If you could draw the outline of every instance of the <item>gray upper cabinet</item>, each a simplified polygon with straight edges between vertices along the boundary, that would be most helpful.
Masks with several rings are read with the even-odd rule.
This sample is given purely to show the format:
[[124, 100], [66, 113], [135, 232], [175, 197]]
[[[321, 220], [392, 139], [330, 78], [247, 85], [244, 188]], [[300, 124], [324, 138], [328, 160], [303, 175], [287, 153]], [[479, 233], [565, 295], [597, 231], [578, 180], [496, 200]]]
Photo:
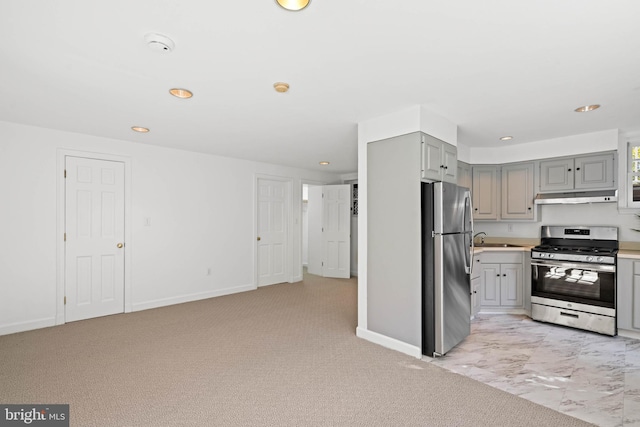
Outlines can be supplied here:
[[491, 165], [472, 166], [472, 175], [473, 179], [472, 186], [473, 212], [474, 220], [535, 220], [534, 197], [535, 186], [534, 182], [535, 162], [515, 163], [501, 166]]
[[496, 166], [474, 166], [472, 173], [473, 179], [472, 188], [473, 218], [476, 220], [494, 220], [498, 219], [498, 174], [499, 168]]
[[523, 219], [530, 220], [534, 219], [534, 163], [525, 163], [521, 164], [514, 164], [503, 166], [501, 170], [501, 219]]
[[611, 189], [615, 188], [615, 153], [609, 153], [545, 160], [540, 161], [540, 191], [545, 192], [597, 189]]
[[574, 185], [573, 178], [573, 168], [574, 158], [568, 159], [561, 159], [545, 160], [540, 162], [540, 191], [555, 191], [572, 190]]
[[576, 157], [574, 162], [575, 170], [575, 181], [574, 185], [576, 189], [588, 189], [615, 188], [615, 175], [614, 171], [615, 157], [614, 153]]
[[422, 178], [427, 180], [436, 181], [441, 181], [457, 183], [457, 148], [438, 139], [426, 134], [422, 134]]
[[471, 165], [461, 161], [457, 161], [457, 181], [458, 185], [472, 190], [472, 182]]

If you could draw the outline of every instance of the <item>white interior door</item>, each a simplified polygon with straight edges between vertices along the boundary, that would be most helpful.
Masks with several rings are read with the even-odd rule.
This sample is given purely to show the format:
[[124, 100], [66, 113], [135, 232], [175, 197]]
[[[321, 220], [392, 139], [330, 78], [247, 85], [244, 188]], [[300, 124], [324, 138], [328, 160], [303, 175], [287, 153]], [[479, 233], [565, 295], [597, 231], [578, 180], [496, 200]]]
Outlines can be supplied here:
[[322, 276], [323, 250], [323, 243], [322, 239], [323, 227], [323, 218], [322, 214], [323, 210], [323, 186], [309, 186], [308, 191], [307, 214], [308, 212], [308, 260], [307, 273]]
[[65, 321], [72, 321], [124, 312], [124, 228], [125, 224], [124, 187], [124, 163], [120, 162], [66, 156], [65, 161], [65, 299]]
[[331, 185], [323, 186], [322, 210], [323, 226], [322, 240], [323, 244], [323, 260], [322, 275], [325, 277], [342, 278], [350, 278], [350, 237], [351, 203], [351, 186], [347, 184], [344, 185]]
[[280, 283], [287, 281], [286, 271], [287, 261], [288, 187], [288, 183], [284, 181], [272, 180], [259, 178], [257, 185], [258, 201], [257, 199], [258, 211], [257, 231], [258, 287]]

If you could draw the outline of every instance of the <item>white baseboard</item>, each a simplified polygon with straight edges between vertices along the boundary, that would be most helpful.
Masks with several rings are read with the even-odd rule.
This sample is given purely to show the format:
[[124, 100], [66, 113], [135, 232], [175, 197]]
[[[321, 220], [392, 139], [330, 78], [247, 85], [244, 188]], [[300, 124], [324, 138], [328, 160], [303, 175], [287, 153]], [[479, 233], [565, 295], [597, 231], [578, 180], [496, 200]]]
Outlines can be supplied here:
[[258, 289], [253, 285], [245, 285], [242, 286], [227, 288], [211, 291], [185, 295], [142, 302], [132, 304], [133, 311], [139, 311], [161, 307], [189, 302], [216, 297], [226, 295], [249, 291]]
[[403, 342], [363, 328], [357, 326], [356, 333], [358, 337], [390, 349], [421, 359], [422, 357], [422, 353], [421, 348]]
[[489, 308], [481, 308], [479, 314], [504, 314], [525, 315], [531, 315], [524, 309], [504, 308], [494, 307]]
[[37, 329], [54, 326], [56, 325], [56, 317], [51, 317], [49, 318], [45, 318], [3, 325], [0, 325], [0, 335], [5, 335]]
[[639, 331], [635, 331], [623, 329], [618, 329], [618, 335], [621, 336], [634, 339], [640, 339], [640, 333]]

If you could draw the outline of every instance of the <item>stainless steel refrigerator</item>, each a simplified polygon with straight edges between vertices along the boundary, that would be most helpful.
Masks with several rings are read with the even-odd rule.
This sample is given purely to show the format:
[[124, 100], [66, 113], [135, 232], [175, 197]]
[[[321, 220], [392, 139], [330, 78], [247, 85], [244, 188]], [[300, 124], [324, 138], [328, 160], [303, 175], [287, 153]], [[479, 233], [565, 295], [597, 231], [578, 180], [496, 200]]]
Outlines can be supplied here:
[[422, 354], [433, 357], [444, 355], [470, 334], [470, 315], [471, 303], [470, 290], [471, 256], [473, 233], [472, 209], [469, 189], [449, 183], [437, 182], [433, 183], [422, 183], [422, 304]]

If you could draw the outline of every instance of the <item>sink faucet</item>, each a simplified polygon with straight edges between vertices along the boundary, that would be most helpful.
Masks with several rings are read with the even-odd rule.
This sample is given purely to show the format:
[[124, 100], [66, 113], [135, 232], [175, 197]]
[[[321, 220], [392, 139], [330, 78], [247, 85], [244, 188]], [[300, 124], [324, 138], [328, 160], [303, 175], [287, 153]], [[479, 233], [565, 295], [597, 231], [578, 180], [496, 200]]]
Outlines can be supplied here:
[[473, 237], [474, 241], [477, 236], [482, 235], [480, 244], [482, 245], [486, 242], [484, 240], [487, 235], [485, 232], [477, 232]]

